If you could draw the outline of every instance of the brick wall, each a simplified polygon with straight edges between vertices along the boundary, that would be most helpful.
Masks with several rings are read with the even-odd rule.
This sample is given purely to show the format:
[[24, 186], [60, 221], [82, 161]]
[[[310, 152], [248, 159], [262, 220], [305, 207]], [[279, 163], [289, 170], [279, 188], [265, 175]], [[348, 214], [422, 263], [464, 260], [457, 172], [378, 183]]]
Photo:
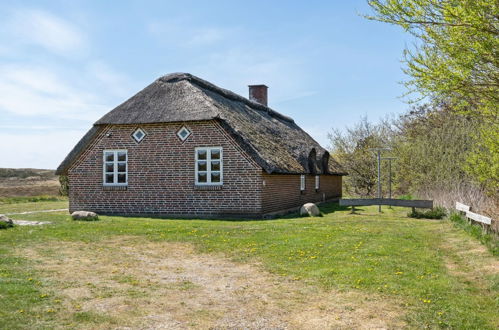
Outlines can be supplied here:
[[[184, 124], [192, 133], [186, 141], [182, 142], [176, 134], [183, 124], [170, 123], [166, 124], [116, 125], [106, 127], [97, 137], [69, 170], [68, 175], [70, 187], [70, 211], [87, 210], [103, 214], [146, 214], [208, 216], [238, 215], [257, 216], [261, 214], [261, 181], [262, 169], [244, 153], [215, 120], [202, 122], [188, 122]], [[194, 183], [194, 148], [204, 146], [223, 146], [223, 185], [221, 190], [198, 190]], [[103, 187], [103, 153], [104, 149], [126, 149], [128, 153], [128, 185], [126, 190], [111, 190], [107, 187]], [[131, 136], [138, 126], [148, 134], [140, 143], [136, 143]]]
[[317, 192], [315, 189], [315, 175], [305, 175], [306, 180], [305, 189], [302, 193], [300, 190], [300, 175], [274, 174], [270, 174], [263, 173], [262, 176], [265, 183], [262, 190], [262, 209], [264, 213], [274, 212], [298, 207], [307, 202], [319, 202], [324, 200], [328, 200], [341, 197], [342, 189], [342, 177], [333, 175], [320, 175], [320, 186]]

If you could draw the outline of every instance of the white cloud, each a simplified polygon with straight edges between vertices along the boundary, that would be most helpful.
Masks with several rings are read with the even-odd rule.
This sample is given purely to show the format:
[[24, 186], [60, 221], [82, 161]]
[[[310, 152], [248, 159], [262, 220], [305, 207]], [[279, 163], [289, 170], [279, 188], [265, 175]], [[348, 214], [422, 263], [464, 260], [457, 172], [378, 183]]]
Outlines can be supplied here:
[[20, 9], [13, 12], [13, 15], [3, 24], [3, 28], [8, 33], [16, 37], [16, 40], [23, 43], [39, 45], [51, 52], [66, 55], [72, 55], [85, 49], [87, 44], [86, 37], [78, 28], [69, 22], [58, 17], [48, 12], [34, 9]]
[[14, 168], [25, 167], [42, 168], [55, 169], [81, 137], [85, 134], [85, 130], [76, 130], [72, 131], [48, 131], [36, 133], [19, 135], [15, 134], [8, 134], [0, 132], [0, 140], [5, 141], [11, 141], [11, 143], [0, 143], [0, 153], [2, 156], [0, 159], [0, 167]]
[[7, 65], [0, 68], [0, 111], [4, 111], [23, 116], [56, 116], [59, 118], [84, 119], [94, 118], [105, 111], [108, 107], [99, 102], [98, 96], [90, 92], [79, 89], [77, 86], [72, 87], [72, 82], [62, 77], [47, 69], [38, 67]]

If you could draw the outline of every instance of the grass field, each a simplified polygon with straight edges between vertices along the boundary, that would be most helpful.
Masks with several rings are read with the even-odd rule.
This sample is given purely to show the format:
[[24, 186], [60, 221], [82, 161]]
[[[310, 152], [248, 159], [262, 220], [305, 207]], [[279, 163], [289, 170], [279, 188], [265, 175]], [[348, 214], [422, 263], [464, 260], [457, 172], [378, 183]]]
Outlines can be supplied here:
[[[242, 328], [367, 328], [371, 327], [410, 328], [498, 329], [499, 323], [499, 260], [474, 239], [448, 221], [406, 218], [407, 209], [385, 209], [381, 215], [376, 212], [377, 207], [363, 208], [355, 216], [333, 204], [322, 206], [324, 216], [317, 218], [288, 217], [277, 220], [253, 221], [175, 220], [142, 218], [102, 217], [98, 222], [74, 222], [64, 212], [12, 215], [13, 219], [52, 221], [50, 225], [34, 227], [19, 227], [0, 231], [0, 328], [11, 329], [40, 328], [113, 328], [122, 327], [159, 328], [200, 328], [236, 326]], [[44, 202], [0, 205], [0, 213], [65, 208], [66, 201], [42, 201]]]

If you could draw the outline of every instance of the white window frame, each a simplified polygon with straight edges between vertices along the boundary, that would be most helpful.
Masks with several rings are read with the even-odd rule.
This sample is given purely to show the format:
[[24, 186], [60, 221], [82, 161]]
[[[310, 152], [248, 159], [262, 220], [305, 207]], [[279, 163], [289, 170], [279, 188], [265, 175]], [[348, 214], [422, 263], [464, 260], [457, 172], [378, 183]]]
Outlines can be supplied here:
[[[132, 133], [132, 137], [135, 142], [138, 143], [142, 142], [146, 136], [147, 134], [144, 130], [139, 127], [140, 128], [138, 128]], [[137, 139], [135, 135], [135, 134], [139, 132], [140, 131], [143, 135], [138, 141]]]
[[306, 179], [305, 175], [300, 175], [300, 191], [305, 191], [306, 185]]
[[[179, 139], [183, 142], [189, 138], [192, 133], [186, 126], [182, 126], [177, 132], [176, 134]], [[188, 134], [184, 137], [182, 137], [180, 133], [185, 130]]]
[[[126, 149], [108, 149], [103, 151], [103, 186], [128, 186], [128, 153]], [[106, 183], [106, 174], [112, 172], [106, 172], [106, 164], [112, 162], [106, 160], [106, 153], [114, 153], [113, 160], [113, 183]], [[126, 172], [118, 172], [118, 163], [124, 161], [118, 161], [118, 153], [125, 153], [126, 157], [125, 161], [126, 167]], [[118, 173], [125, 173], [125, 183], [118, 183]]]
[[[218, 186], [223, 185], [223, 149], [220, 145], [219, 147], [195, 147], [195, 160], [194, 164], [195, 170], [195, 185], [202, 186]], [[220, 150], [220, 182], [216, 182], [212, 183], [211, 180], [211, 150]], [[207, 182], [198, 182], [198, 150], [206, 150], [207, 154], [207, 158], [206, 160], [207, 164], [207, 168], [206, 172], [207, 176]]]
[[320, 189], [320, 177], [321, 176], [317, 175], [315, 177], [315, 189], [318, 190]]

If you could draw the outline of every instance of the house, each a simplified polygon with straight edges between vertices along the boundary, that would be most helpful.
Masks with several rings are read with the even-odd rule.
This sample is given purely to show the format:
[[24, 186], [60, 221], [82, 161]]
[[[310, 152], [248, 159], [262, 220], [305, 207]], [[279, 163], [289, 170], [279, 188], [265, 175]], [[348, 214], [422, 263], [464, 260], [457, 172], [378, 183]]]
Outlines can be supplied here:
[[187, 73], [176, 73], [163, 76], [98, 120], [67, 156], [55, 172], [60, 175], [67, 175], [69, 183], [69, 211], [84, 210], [105, 214], [177, 216], [184, 217], [245, 217], [258, 218], [271, 214], [295, 209], [304, 203], [332, 200], [341, 198], [343, 169], [325, 150], [290, 118], [267, 107], [267, 87], [263, 85], [249, 85], [250, 95], [248, 99]]

